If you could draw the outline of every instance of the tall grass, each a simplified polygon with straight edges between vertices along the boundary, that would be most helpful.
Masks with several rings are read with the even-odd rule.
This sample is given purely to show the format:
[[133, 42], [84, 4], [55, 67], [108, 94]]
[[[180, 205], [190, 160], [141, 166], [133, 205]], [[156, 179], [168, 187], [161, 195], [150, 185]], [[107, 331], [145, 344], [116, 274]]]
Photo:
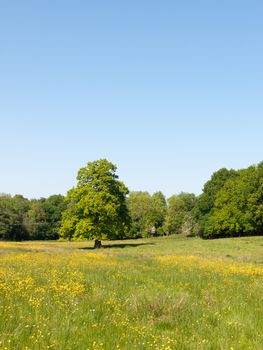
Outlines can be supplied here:
[[46, 242], [0, 243], [0, 349], [10, 350], [49, 349], [74, 349], [78, 350], [97, 349], [154, 349], [158, 350], [185, 349], [244, 349], [263, 350], [263, 324], [262, 281], [263, 274], [262, 237], [206, 241], [179, 237], [177, 238], [114, 242], [106, 242], [107, 248], [96, 251], [92, 250], [90, 242]]

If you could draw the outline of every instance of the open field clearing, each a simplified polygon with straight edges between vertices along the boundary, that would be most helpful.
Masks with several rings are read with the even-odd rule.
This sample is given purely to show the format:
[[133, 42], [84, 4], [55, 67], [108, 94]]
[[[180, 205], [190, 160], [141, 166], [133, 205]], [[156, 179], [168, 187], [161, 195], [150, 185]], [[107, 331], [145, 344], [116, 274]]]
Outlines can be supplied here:
[[92, 250], [93, 242], [0, 242], [0, 349], [11, 350], [49, 349], [74, 350], [151, 349], [162, 350], [181, 349], [194, 349], [259, 350], [263, 349], [263, 237], [240, 238], [215, 240], [203, 240], [179, 236], [175, 237], [104, 242], [105, 249]]

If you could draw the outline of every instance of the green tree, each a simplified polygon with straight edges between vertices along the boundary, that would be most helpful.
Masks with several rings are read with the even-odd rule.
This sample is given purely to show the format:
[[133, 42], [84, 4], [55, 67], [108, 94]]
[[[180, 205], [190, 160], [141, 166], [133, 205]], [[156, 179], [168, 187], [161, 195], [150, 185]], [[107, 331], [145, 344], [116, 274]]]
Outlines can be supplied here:
[[183, 232], [187, 230], [187, 234], [190, 234], [189, 229], [190, 225], [193, 226], [193, 221], [192, 212], [195, 205], [196, 199], [195, 194], [182, 192], [178, 195], [174, 195], [169, 198], [168, 201], [167, 215], [166, 216], [164, 227], [166, 234], [170, 235], [171, 234], [178, 234]]
[[44, 206], [45, 198], [40, 198], [42, 199], [35, 199], [31, 200], [30, 207], [26, 215], [25, 221], [25, 225], [28, 233], [28, 238], [32, 240], [36, 239], [39, 240], [43, 240], [46, 238], [46, 234], [49, 228], [47, 219], [47, 215], [44, 209]]
[[13, 196], [2, 194], [0, 197], [0, 239], [7, 240], [22, 240], [27, 238], [27, 231], [25, 225], [25, 219], [26, 213], [29, 208], [29, 201], [21, 195], [17, 195]]
[[131, 219], [131, 225], [130, 236], [134, 237], [134, 238], [138, 237], [147, 236], [150, 230], [152, 225], [151, 210], [152, 205], [151, 196], [148, 192], [144, 191], [132, 191], [127, 199], [127, 204], [129, 212]]
[[235, 178], [237, 175], [237, 171], [233, 170], [234, 169], [229, 170], [225, 168], [223, 168], [212, 174], [211, 179], [205, 183], [202, 194], [198, 198], [193, 211], [194, 216], [198, 223], [200, 228], [200, 236], [206, 235], [207, 228], [206, 227], [208, 223], [209, 218], [214, 207], [217, 194], [223, 187], [225, 183], [228, 179]]
[[46, 219], [48, 224], [48, 228], [46, 231], [45, 239], [57, 239], [59, 236], [59, 231], [61, 222], [62, 214], [66, 207], [64, 196], [60, 195], [52, 195], [45, 200], [43, 204], [43, 208], [46, 214]]
[[195, 215], [199, 218], [209, 213], [214, 206], [215, 199], [217, 194], [222, 187], [223, 187], [226, 180], [230, 178], [235, 177], [237, 171], [233, 170], [234, 169], [229, 170], [225, 168], [221, 168], [221, 169], [213, 173], [210, 180], [205, 183], [202, 194], [199, 196], [195, 207]]
[[117, 167], [105, 159], [101, 159], [93, 162], [89, 162], [86, 167], [80, 169], [77, 176], [77, 186], [71, 189], [68, 193], [66, 199], [67, 208], [62, 215], [62, 220], [60, 232], [61, 237], [69, 239], [77, 239], [81, 238], [90, 239], [95, 239], [95, 247], [99, 247], [101, 239], [107, 238], [111, 239], [124, 238], [130, 224], [130, 219], [126, 204], [126, 196], [128, 193], [128, 188], [119, 180], [116, 174]]
[[158, 191], [153, 194], [151, 200], [152, 204], [151, 209], [152, 227], [156, 229], [156, 234], [161, 236], [164, 232], [163, 224], [164, 226], [164, 224], [167, 211], [167, 204], [166, 199], [162, 192]]
[[29, 239], [36, 239], [43, 240], [52, 239], [56, 239], [60, 236], [58, 234], [60, 226], [62, 212], [65, 208], [64, 196], [60, 195], [53, 195], [48, 198], [32, 199], [30, 202], [30, 207], [26, 214], [24, 221], [28, 236]]
[[144, 191], [135, 191], [131, 192], [127, 200], [127, 203], [132, 222], [130, 233], [130, 237], [138, 237], [147, 236], [151, 234], [162, 234], [162, 227], [165, 219], [166, 211], [166, 200], [164, 196], [161, 192], [156, 192], [151, 196], [148, 192]]
[[262, 234], [263, 230], [263, 165], [262, 163], [257, 166], [252, 166], [246, 169], [238, 171], [236, 176], [227, 180], [221, 190], [217, 193], [214, 206], [210, 214], [207, 218], [204, 233], [204, 237], [216, 237], [237, 236]]

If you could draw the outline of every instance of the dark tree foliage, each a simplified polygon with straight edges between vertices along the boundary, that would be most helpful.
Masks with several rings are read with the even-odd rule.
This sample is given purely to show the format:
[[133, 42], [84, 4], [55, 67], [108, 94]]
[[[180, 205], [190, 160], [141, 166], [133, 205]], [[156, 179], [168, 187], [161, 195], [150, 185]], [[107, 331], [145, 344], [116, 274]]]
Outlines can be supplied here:
[[60, 224], [62, 211], [65, 209], [64, 197], [60, 195], [54, 195], [45, 200], [45, 198], [29, 200], [20, 195], [11, 196], [9, 195], [0, 195], [0, 239], [3, 240], [17, 240], [15, 241], [33, 239], [58, 239], [58, 232]]
[[195, 206], [193, 210], [193, 214], [198, 223], [199, 227], [199, 233], [201, 236], [205, 236], [207, 230], [206, 226], [207, 226], [208, 219], [212, 212], [214, 207], [217, 194], [224, 185], [228, 179], [233, 178], [237, 176], [237, 172], [233, 169], [229, 170], [225, 168], [223, 168], [212, 174], [211, 179], [205, 183], [202, 194], [198, 198], [196, 202]]
[[167, 204], [166, 199], [162, 192], [158, 191], [153, 194], [151, 199], [152, 203], [152, 211], [151, 209], [152, 220], [153, 226], [152, 227], [156, 229], [155, 235], [160, 235], [164, 234], [164, 225], [165, 219], [167, 212]]
[[27, 238], [27, 231], [25, 225], [25, 219], [26, 213], [30, 206], [29, 201], [22, 196], [21, 195], [17, 195], [13, 197], [9, 195], [1, 195], [0, 198], [0, 240], [21, 240]]
[[215, 199], [218, 192], [224, 185], [225, 181], [230, 178], [232, 178], [236, 176], [237, 172], [233, 169], [229, 170], [225, 168], [223, 168], [212, 174], [211, 179], [205, 183], [202, 194], [199, 196], [195, 206], [195, 210], [194, 210], [196, 218], [200, 218], [209, 213], [214, 206]]
[[224, 185], [216, 195], [214, 207], [207, 219], [205, 227], [204, 236], [211, 237], [229, 237], [253, 235], [258, 235], [263, 234], [263, 162], [257, 166], [252, 166], [246, 169], [238, 171], [236, 176], [227, 180]]
[[66, 208], [66, 204], [64, 198], [64, 196], [60, 195], [53, 195], [49, 197], [43, 202], [43, 208], [46, 216], [46, 220], [48, 227], [45, 233], [45, 239], [58, 239], [59, 237], [59, 231], [62, 218], [62, 213], [65, 209]]
[[48, 198], [43, 198], [36, 200], [32, 200], [30, 208], [26, 214], [25, 223], [30, 239], [37, 239], [41, 240], [52, 239], [57, 239], [59, 236], [59, 231], [61, 220], [62, 213], [66, 207], [66, 204], [63, 195], [53, 195]]
[[230, 237], [252, 235], [258, 235], [263, 234], [263, 163], [237, 171], [222, 169], [213, 175], [210, 181], [205, 185], [203, 194], [200, 196], [195, 209], [195, 213], [201, 228], [200, 235], [205, 238], [226, 237]]

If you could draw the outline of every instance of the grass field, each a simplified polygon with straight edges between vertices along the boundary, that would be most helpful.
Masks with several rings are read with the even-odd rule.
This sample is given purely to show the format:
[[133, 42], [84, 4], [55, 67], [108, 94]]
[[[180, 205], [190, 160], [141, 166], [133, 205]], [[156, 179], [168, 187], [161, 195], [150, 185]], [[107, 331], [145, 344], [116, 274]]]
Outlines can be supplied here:
[[105, 248], [98, 250], [92, 250], [92, 242], [26, 242], [20, 243], [0, 242], [0, 349], [12, 350], [46, 349], [77, 350], [154, 349], [158, 350], [189, 349], [263, 350], [263, 237], [240, 238], [203, 241], [197, 238], [173, 237], [127, 241], [104, 242]]

